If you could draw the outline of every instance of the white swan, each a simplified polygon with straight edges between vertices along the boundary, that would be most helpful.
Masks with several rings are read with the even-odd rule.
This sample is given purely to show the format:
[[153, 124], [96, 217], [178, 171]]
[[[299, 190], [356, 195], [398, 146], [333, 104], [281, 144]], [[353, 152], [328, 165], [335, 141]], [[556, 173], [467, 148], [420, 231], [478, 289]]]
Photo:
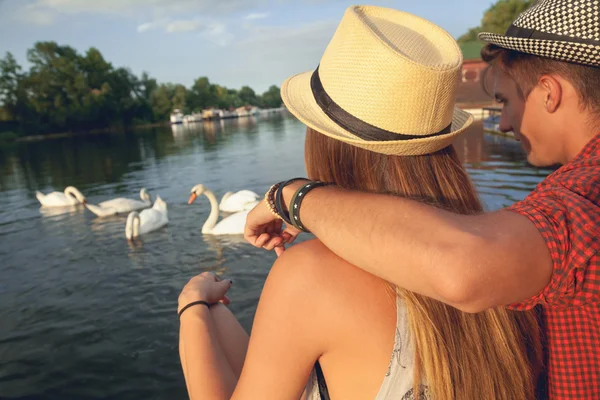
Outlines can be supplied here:
[[140, 195], [141, 201], [139, 200], [124, 198], [117, 198], [99, 203], [98, 205], [86, 204], [87, 208], [96, 215], [100, 217], [105, 217], [115, 215], [119, 213], [124, 213], [138, 210], [152, 206], [151, 198], [148, 192], [145, 188], [141, 188]]
[[127, 240], [130, 240], [143, 234], [153, 231], [162, 227], [168, 223], [167, 204], [158, 195], [152, 208], [144, 210], [139, 213], [136, 211], [131, 212], [128, 217], [125, 231]]
[[202, 184], [195, 186], [192, 190], [188, 204], [192, 204], [197, 197], [203, 194], [208, 198], [211, 205], [211, 210], [210, 214], [202, 228], [202, 234], [221, 235], [236, 235], [243, 234], [247, 216], [250, 210], [238, 212], [223, 219], [217, 224], [217, 221], [219, 217], [219, 208], [217, 200], [213, 192], [207, 189]]
[[64, 193], [58, 192], [53, 192], [46, 195], [38, 191], [36, 193], [36, 197], [43, 207], [62, 207], [75, 205], [82, 204], [86, 204], [86, 199], [80, 191], [74, 187], [70, 186], [64, 189]]
[[[227, 192], [222, 198], [218, 207], [220, 211], [227, 212], [236, 212], [250, 210], [258, 204], [259, 200], [259, 195], [249, 190], [243, 190], [236, 192]], [[192, 188], [191, 193], [194, 194], [201, 185], [197, 185]]]
[[249, 190], [242, 190], [235, 193], [231, 192], [227, 192], [222, 198], [219, 207], [220, 210], [226, 212], [235, 212], [247, 210], [251, 210], [253, 208], [258, 204], [259, 200], [259, 195]]

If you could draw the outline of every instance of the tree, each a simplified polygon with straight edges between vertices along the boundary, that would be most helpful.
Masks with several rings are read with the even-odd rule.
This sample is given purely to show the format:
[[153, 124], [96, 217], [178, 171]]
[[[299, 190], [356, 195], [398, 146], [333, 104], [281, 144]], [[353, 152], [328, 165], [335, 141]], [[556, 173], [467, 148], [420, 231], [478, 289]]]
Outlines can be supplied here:
[[36, 115], [36, 123], [42, 131], [53, 130], [80, 129], [77, 119], [73, 117], [79, 107], [87, 85], [80, 79], [75, 83], [79, 70], [78, 65], [79, 57], [75, 49], [68, 46], [60, 46], [54, 42], [38, 42], [27, 53], [28, 60], [32, 65], [29, 74], [30, 87], [35, 88], [35, 94], [29, 98]]
[[190, 104], [191, 108], [198, 111], [207, 108], [216, 106], [216, 97], [214, 94], [214, 89], [210, 83], [209, 79], [206, 77], [201, 77], [196, 79], [191, 89], [190, 98]]
[[182, 85], [176, 85], [173, 90], [172, 99], [173, 108], [182, 110], [186, 110], [187, 94], [187, 89]]
[[482, 33], [482, 29], [479, 25], [478, 27], [472, 28], [466, 33], [459, 37], [457, 41], [462, 44], [465, 43], [476, 41], [478, 40], [478, 35], [481, 31]]
[[99, 50], [93, 47], [80, 55], [74, 48], [49, 41], [36, 43], [26, 54], [31, 67], [24, 72], [10, 52], [0, 61], [0, 119], [15, 121], [23, 133], [43, 133], [69, 131], [78, 131], [119, 126], [126, 126], [142, 122], [167, 121], [172, 110], [177, 108], [189, 112], [211, 107], [227, 109], [247, 105], [280, 106], [279, 88], [273, 86], [260, 97], [250, 87], [245, 86], [239, 91], [211, 83], [207, 77], [198, 77], [189, 91], [184, 85], [159, 84], [145, 72], [139, 77], [127, 68], [117, 68], [105, 59]]
[[158, 88], [158, 85], [156, 79], [150, 77], [147, 72], [143, 72], [141, 77], [140, 82], [142, 93], [143, 98], [149, 101], [153, 92]]
[[155, 120], [161, 120], [165, 121], [168, 120], [170, 113], [174, 109], [171, 98], [171, 91], [168, 85], [162, 83], [151, 95], [150, 101], [152, 110]]
[[158, 86], [156, 79], [151, 78], [147, 72], [143, 72], [139, 82], [140, 95], [139, 102], [139, 112], [137, 116], [137, 121], [150, 122], [156, 122], [156, 121], [151, 102], [152, 94], [154, 92], [157, 90]]
[[239, 92], [239, 96], [240, 100], [245, 104], [243, 105], [256, 105], [257, 101], [256, 95], [253, 89], [247, 86], [243, 86], [240, 90]]
[[5, 58], [0, 60], [0, 102], [3, 106], [3, 112], [6, 119], [17, 119], [19, 112], [19, 108], [24, 105], [21, 103], [23, 100], [24, 94], [20, 87], [22, 87], [21, 82], [23, 78], [22, 70], [11, 53], [7, 52]]
[[236, 108], [240, 107], [244, 105], [244, 103], [241, 98], [240, 99], [239, 92], [235, 89], [228, 89], [227, 92], [228, 92], [228, 96], [230, 107], [235, 108]]
[[479, 27], [472, 28], [465, 34], [458, 39], [459, 44], [475, 40], [477, 40], [477, 34], [480, 32], [505, 33], [508, 28], [515, 19], [524, 11], [536, 3], [537, 0], [499, 0], [494, 4], [485, 12]]
[[264, 107], [269, 108], [276, 108], [281, 106], [282, 102], [280, 91], [280, 88], [274, 85], [272, 85], [262, 96], [262, 102]]

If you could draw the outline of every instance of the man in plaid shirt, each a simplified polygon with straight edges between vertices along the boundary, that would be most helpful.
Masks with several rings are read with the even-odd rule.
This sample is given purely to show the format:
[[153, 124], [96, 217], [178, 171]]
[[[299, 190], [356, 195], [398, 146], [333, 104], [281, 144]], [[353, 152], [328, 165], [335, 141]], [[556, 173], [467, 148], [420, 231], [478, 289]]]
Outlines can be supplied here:
[[[529, 163], [539, 166], [562, 164], [561, 168], [549, 176], [524, 200], [504, 210], [472, 216], [458, 215], [406, 199], [344, 190], [334, 187], [321, 187], [310, 192], [303, 201], [301, 209], [302, 223], [328, 247], [350, 263], [406, 289], [434, 298], [468, 312], [479, 312], [502, 304], [522, 311], [541, 305], [545, 332], [548, 395], [554, 399], [600, 399], [600, 0], [542, 0], [517, 18], [505, 35], [482, 33], [480, 38], [490, 43], [481, 54], [491, 66], [492, 92], [503, 107], [500, 129], [513, 132], [527, 153]], [[253, 245], [282, 253], [284, 243], [290, 243], [299, 232], [289, 226], [281, 233], [281, 223], [262, 202], [248, 215], [245, 236]], [[283, 198], [286, 206], [303, 181], [296, 181], [283, 188]]]

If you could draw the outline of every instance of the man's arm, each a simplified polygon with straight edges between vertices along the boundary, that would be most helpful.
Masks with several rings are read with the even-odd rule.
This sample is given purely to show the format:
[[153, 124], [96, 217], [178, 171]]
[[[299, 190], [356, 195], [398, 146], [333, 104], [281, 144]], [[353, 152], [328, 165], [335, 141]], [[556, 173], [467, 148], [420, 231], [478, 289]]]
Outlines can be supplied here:
[[[414, 201], [392, 196], [363, 193], [331, 187], [314, 189], [303, 201], [300, 214], [304, 226], [316, 235], [328, 248], [352, 264], [406, 289], [434, 298], [468, 312], [477, 312], [495, 306], [518, 302], [538, 294], [550, 281], [552, 270], [551, 256], [542, 236], [529, 219], [516, 213], [504, 211], [469, 216], [456, 214]], [[294, 192], [302, 182], [287, 186], [283, 192], [285, 203], [289, 203]]]

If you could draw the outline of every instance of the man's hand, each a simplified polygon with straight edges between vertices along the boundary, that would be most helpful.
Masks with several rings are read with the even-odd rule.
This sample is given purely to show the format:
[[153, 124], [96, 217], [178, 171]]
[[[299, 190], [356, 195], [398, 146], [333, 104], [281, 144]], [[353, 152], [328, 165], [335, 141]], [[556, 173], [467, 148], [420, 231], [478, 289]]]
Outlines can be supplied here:
[[278, 256], [283, 253], [285, 244], [291, 244], [300, 232], [292, 226], [286, 226], [286, 230], [282, 230], [283, 225], [283, 221], [272, 213], [265, 202], [261, 201], [255, 208], [251, 210], [247, 217], [244, 233], [244, 238], [251, 244], [256, 247], [268, 250], [275, 250]]

